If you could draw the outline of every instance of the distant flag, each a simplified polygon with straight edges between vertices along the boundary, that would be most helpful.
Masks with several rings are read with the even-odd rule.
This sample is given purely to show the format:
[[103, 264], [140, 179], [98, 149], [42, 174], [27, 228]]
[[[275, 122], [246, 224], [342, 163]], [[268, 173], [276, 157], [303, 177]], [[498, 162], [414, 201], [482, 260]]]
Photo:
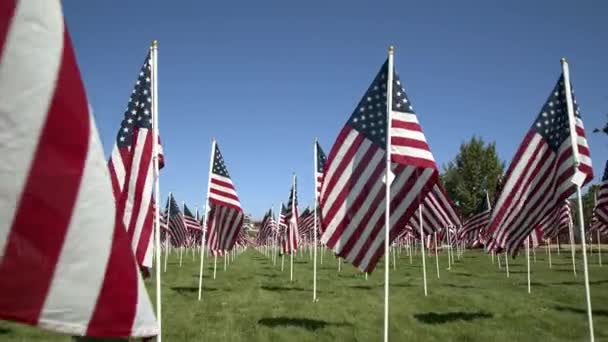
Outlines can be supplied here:
[[166, 211], [169, 217], [168, 222], [168, 230], [171, 237], [170, 242], [176, 247], [184, 247], [188, 239], [188, 232], [184, 218], [180, 209], [173, 195], [174, 194], [170, 194], [167, 202]]
[[[571, 94], [575, 119], [574, 125], [580, 164], [577, 170], [570, 137], [570, 124], [568, 116], [565, 81], [562, 74], [516, 153], [503, 182], [503, 187], [491, 216], [488, 230], [492, 240], [488, 247], [490, 249], [506, 249], [510, 254], [514, 255], [531, 232], [545, 216], [550, 214], [576, 191], [576, 181], [581, 186], [590, 181], [593, 175], [589, 150], [578, 106], [573, 93]], [[579, 180], [580, 175], [584, 178]]]
[[[115, 142], [108, 164], [118, 211], [130, 236], [138, 263], [143, 266], [152, 267], [152, 247], [154, 207], [153, 196], [153, 187], [155, 183], [153, 165], [153, 138], [151, 54], [148, 52], [131, 94]], [[164, 156], [159, 142], [159, 169], [164, 166]]]
[[541, 221], [538, 226], [542, 232], [543, 238], [547, 239], [551, 239], [556, 237], [560, 232], [569, 230], [572, 220], [571, 209], [569, 204], [569, 200], [565, 200], [562, 205], [555, 208], [553, 212], [545, 216]]
[[479, 239], [480, 235], [484, 235], [484, 232], [489, 222], [491, 212], [489, 196], [486, 191], [486, 196], [479, 204], [474, 214], [466, 220], [462, 228], [459, 233], [459, 240], [463, 241], [467, 246], [472, 246], [482, 239]]
[[[367, 91], [343, 128], [330, 152], [326, 165], [320, 199], [320, 205], [324, 230], [321, 241], [342, 257], [365, 272], [371, 272], [384, 252], [385, 228], [385, 181], [391, 181], [390, 240], [394, 240], [423, 200], [430, 187], [437, 182], [437, 167], [417, 117], [397, 75], [393, 69], [392, 102], [392, 120], [389, 131], [387, 120], [387, 103], [388, 60], [383, 65]], [[385, 180], [387, 135], [390, 139], [391, 157], [390, 179]]]
[[542, 232], [540, 226], [536, 226], [532, 231], [529, 236], [529, 240], [531, 244], [530, 248], [537, 248], [539, 247], [543, 237]]
[[224, 160], [217, 143], [213, 141], [213, 151], [211, 171], [209, 182], [209, 212], [207, 224], [209, 231], [208, 245], [211, 251], [216, 255], [228, 250], [231, 250], [242, 227], [244, 218], [244, 214], [234, 185], [230, 177]]
[[597, 194], [597, 198], [595, 206], [593, 211], [596, 221], [594, 224], [594, 228], [599, 230], [604, 234], [608, 234], [608, 161], [607, 161], [602, 179]]
[[122, 221], [117, 218], [111, 183], [94, 119], [91, 114], [69, 34], [65, 25], [60, 1], [2, 1], [0, 45], [2, 58], [0, 62], [0, 156], [2, 167], [0, 173], [0, 319], [14, 321], [72, 335], [85, 335], [95, 337], [144, 337], [158, 334], [158, 327]]
[[264, 216], [261, 222], [260, 228], [257, 236], [256, 241], [258, 245], [264, 245], [268, 243], [272, 236], [276, 228], [275, 229], [276, 224], [273, 217], [272, 209], [269, 209], [267, 213]]
[[305, 238], [310, 241], [312, 237], [314, 230], [314, 211], [307, 207], [300, 215], [299, 222], [299, 235]]
[[[191, 247], [196, 243], [200, 246], [200, 241], [202, 237], [202, 227], [196, 217], [186, 205], [186, 204], [183, 205], [184, 211], [184, 222], [187, 229], [188, 235], [188, 242], [189, 240], [188, 246]], [[198, 210], [196, 214], [198, 216]]]
[[283, 254], [291, 254], [297, 250], [299, 246], [299, 236], [298, 232], [299, 216], [297, 207], [298, 203], [297, 198], [297, 187], [296, 176], [294, 175], [288, 203], [285, 207], [284, 217], [285, 229], [283, 236]]
[[[423, 230], [425, 235], [430, 235], [435, 232], [439, 232], [450, 227], [456, 227], [461, 225], [461, 220], [452, 202], [446, 192], [440, 184], [436, 183], [427, 194], [423, 202], [422, 208]], [[419, 224], [419, 219], [418, 215], [412, 215], [409, 224], [418, 232], [420, 231]]]
[[317, 198], [319, 198], [321, 191], [322, 184], [324, 175], [324, 171], [325, 165], [327, 161], [327, 158], [318, 141], [315, 142], [316, 154], [316, 168], [315, 166], [316, 173], [316, 177], [315, 177], [317, 193]]

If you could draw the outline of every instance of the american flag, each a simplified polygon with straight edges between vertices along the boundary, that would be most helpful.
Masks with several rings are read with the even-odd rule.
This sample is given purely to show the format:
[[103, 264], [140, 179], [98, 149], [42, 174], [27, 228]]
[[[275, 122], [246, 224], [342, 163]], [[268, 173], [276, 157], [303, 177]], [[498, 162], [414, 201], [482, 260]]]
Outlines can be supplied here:
[[311, 242], [314, 231], [314, 211], [307, 207], [300, 216], [299, 221], [299, 233], [301, 237], [303, 237]]
[[299, 219], [297, 193], [297, 186], [296, 177], [294, 174], [292, 185], [288, 202], [285, 208], [284, 217], [285, 229], [283, 233], [282, 249], [284, 254], [290, 254], [296, 251], [299, 246], [299, 236], [298, 231]]
[[[566, 199], [576, 191], [576, 186], [572, 181], [576, 173], [576, 164], [570, 137], [570, 125], [567, 107], [566, 90], [563, 73], [562, 74], [516, 153], [504, 179], [502, 190], [492, 213], [488, 230], [492, 240], [488, 245], [488, 249], [506, 249], [511, 255], [515, 255], [523, 242], [543, 218], [555, 211], [555, 208], [561, 206]], [[573, 133], [577, 142], [580, 162], [578, 170], [585, 176], [581, 186], [590, 181], [593, 175], [589, 150], [578, 106], [573, 93], [571, 95], [575, 120]]]
[[[139, 74], [125, 111], [108, 164], [115, 198], [119, 215], [127, 228], [138, 263], [143, 266], [152, 267], [152, 247], [154, 207], [153, 198], [154, 175], [153, 164], [153, 136], [152, 99], [152, 67], [151, 54], [148, 53]], [[159, 154], [159, 169], [164, 165], [164, 157], [160, 149]]]
[[236, 190], [230, 177], [218, 145], [214, 139], [212, 149], [213, 153], [212, 160], [211, 173], [209, 177], [209, 192], [208, 196], [209, 206], [208, 225], [209, 233], [208, 246], [211, 251], [216, 254], [231, 250], [235, 242], [239, 232], [242, 228], [244, 216]]
[[[184, 202], [183, 208], [184, 210], [184, 220], [188, 233], [188, 247], [192, 247], [196, 244], [199, 245], [202, 238], [202, 228], [199, 222], [195, 216]], [[198, 216], [198, 210], [197, 213]]]
[[[461, 225], [460, 217], [452, 202], [446, 192], [440, 184], [436, 182], [427, 194], [422, 204], [422, 209], [423, 231], [425, 235], [430, 235], [448, 228], [449, 227], [456, 227]], [[418, 233], [420, 230], [419, 222], [420, 223], [419, 215], [412, 215], [409, 223]]]
[[394, 239], [409, 220], [432, 185], [437, 182], [437, 168], [415, 113], [397, 74], [393, 71], [391, 125], [387, 123], [388, 60], [382, 67], [339, 135], [328, 156], [320, 199], [320, 205], [324, 230], [321, 241], [342, 257], [365, 272], [371, 272], [382, 255], [384, 243], [385, 183], [386, 138], [390, 136], [391, 168], [388, 181], [391, 181], [390, 240]]
[[491, 212], [489, 196], [486, 191], [486, 196], [479, 204], [474, 214], [466, 220], [462, 228], [459, 233], [459, 240], [463, 241], [466, 245], [470, 246], [474, 245], [478, 241], [480, 234], [483, 234], [483, 232], [486, 228], [489, 222]]
[[539, 247], [543, 237], [542, 231], [540, 227], [541, 226], [536, 226], [531, 232], [527, 240], [531, 243], [530, 247], [533, 248], [537, 248]]
[[569, 200], [565, 200], [563, 204], [555, 208], [553, 212], [543, 218], [539, 224], [540, 229], [544, 238], [549, 239], [555, 238], [559, 234], [565, 230], [569, 230], [572, 223], [572, 218], [570, 205]]
[[316, 156], [315, 167], [315, 176], [316, 192], [317, 190], [316, 196], [317, 200], [320, 196], [323, 180], [324, 173], [324, 169], [327, 159], [327, 158], [318, 141], [315, 140], [315, 152]]
[[597, 193], [596, 202], [593, 212], [595, 219], [596, 219], [592, 227], [593, 229], [597, 229], [604, 234], [608, 234], [608, 162], [607, 160], [603, 176]]
[[272, 237], [273, 233], [274, 233], [276, 224], [273, 217], [272, 209], [269, 209], [267, 213], [264, 216], [261, 222], [260, 228], [258, 232], [257, 239], [257, 245], [266, 245]]
[[158, 334], [158, 328], [148, 296], [139, 272], [124, 224], [118, 220], [110, 181], [102, 147], [81, 78], [69, 33], [65, 25], [60, 1], [2, 1], [0, 45], [0, 116], [2, 120], [0, 127], [0, 209], [0, 319], [14, 321], [72, 335], [84, 335], [96, 337], [144, 337]]
[[170, 194], [167, 202], [166, 209], [166, 213], [168, 213], [168, 231], [170, 235], [170, 242], [176, 247], [181, 247], [185, 246], [189, 235], [184, 217], [173, 195], [174, 194]]

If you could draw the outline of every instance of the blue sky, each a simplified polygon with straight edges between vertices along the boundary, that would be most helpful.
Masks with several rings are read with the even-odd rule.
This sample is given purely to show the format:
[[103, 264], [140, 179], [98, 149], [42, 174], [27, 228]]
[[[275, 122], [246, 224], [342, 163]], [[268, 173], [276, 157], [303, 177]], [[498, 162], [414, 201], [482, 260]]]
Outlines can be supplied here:
[[239, 2], [183, 1], [92, 1], [65, 0], [64, 10], [106, 153], [111, 149], [130, 93], [151, 41], [159, 39], [159, 122], [167, 163], [160, 180], [162, 198], [170, 191], [193, 208], [204, 204], [211, 139], [216, 136], [245, 210], [258, 218], [269, 207], [288, 199], [292, 171], [298, 174], [300, 204], [313, 203], [313, 137], [318, 137], [326, 153], [385, 58], [388, 45], [396, 45], [395, 65], [415, 109], [439, 166], [454, 158], [461, 142], [475, 134], [497, 143], [500, 157], [508, 163], [560, 74], [560, 56], [569, 58], [571, 77], [589, 137], [597, 182], [608, 154], [608, 137], [589, 133], [607, 120], [608, 108], [607, 25], [608, 1], [394, 1], [243, 1]]

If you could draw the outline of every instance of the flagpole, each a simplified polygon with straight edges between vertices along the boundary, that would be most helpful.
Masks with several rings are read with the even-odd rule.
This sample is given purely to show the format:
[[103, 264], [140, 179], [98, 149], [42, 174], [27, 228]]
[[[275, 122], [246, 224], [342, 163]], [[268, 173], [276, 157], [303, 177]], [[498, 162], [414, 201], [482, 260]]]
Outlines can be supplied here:
[[550, 270], [552, 268], [552, 264], [551, 247], [551, 239], [548, 239], [548, 243], [547, 247], [548, 249], [549, 265]]
[[436, 231], [434, 232], [435, 256], [436, 262], [437, 278], [440, 279], [439, 266], [438, 254], [437, 247], [438, 249], [437, 242], [437, 233]]
[[418, 209], [419, 209], [419, 224], [420, 228], [421, 244], [421, 252], [423, 268], [423, 283], [425, 296], [429, 295], [428, 294], [427, 287], [426, 266], [425, 258], [424, 241], [423, 221], [422, 216], [422, 205], [421, 203]]
[[[171, 238], [171, 236], [169, 233], [169, 221], [171, 209], [171, 205], [168, 205], [167, 208], [166, 218], [167, 228], [165, 244], [166, 249], [164, 263], [164, 272], [166, 272], [167, 268], [167, 262], [169, 251], [169, 243], [168, 243]], [[170, 191], [169, 195], [168, 202], [169, 203], [172, 193]]]
[[[199, 272], [199, 281], [198, 300], [201, 301], [202, 295], [203, 278], [204, 266], [205, 248], [206, 242], [206, 233], [208, 229], [207, 225], [208, 217], [210, 211], [209, 200], [210, 185], [212, 169], [215, 151], [216, 143], [215, 137], [212, 140], [210, 157], [207, 189], [205, 205], [203, 221], [203, 233], [201, 241], [201, 260]], [[214, 277], [215, 280], [215, 274]]]
[[452, 261], [451, 258], [451, 245], [450, 230], [448, 226], [447, 230], [448, 250], [447, 248], [448, 262], [448, 271], [451, 270]]
[[530, 295], [531, 291], [530, 270], [530, 236], [528, 236], [526, 240], [526, 250], [527, 270], [527, 284], [528, 292]]
[[[180, 254], [179, 265], [180, 269], [182, 267], [182, 263], [183, 253], [184, 246], [180, 246]], [[185, 201], [181, 202], [183, 203], [184, 216], [185, 216]], [[186, 228], [185, 226], [186, 230], [186, 237], [188, 233], [188, 231], [187, 226]], [[185, 225], [185, 220], [184, 222], [184, 227]], [[183, 217], [182, 217], [183, 220], [185, 218]]]
[[574, 160], [575, 160], [575, 172], [573, 179], [577, 189], [577, 195], [579, 226], [581, 234], [583, 261], [585, 284], [586, 297], [589, 329], [590, 335], [590, 341], [594, 342], [594, 332], [591, 301], [587, 259], [584, 226], [584, 222], [582, 202], [582, 197], [580, 188], [583, 180], [577, 179], [581, 176], [579, 168], [580, 163], [578, 151], [578, 142], [576, 138], [576, 132], [575, 119], [571, 94], [571, 87], [569, 75], [569, 67], [565, 58], [561, 58], [561, 62], [564, 81], [565, 92], [570, 128], [570, 137]]
[[[293, 282], [293, 260], [294, 254], [298, 252], [294, 247], [294, 243], [297, 237], [298, 232], [292, 228], [295, 228], [288, 223], [287, 227], [289, 235], [290, 259], [290, 282]], [[290, 220], [294, 218], [294, 216], [297, 221], [297, 216], [295, 192], [296, 177], [294, 172], [292, 179], [292, 191], [291, 195], [292, 199], [291, 206], [291, 216]]]
[[386, 156], [385, 179], [385, 202], [386, 206], [385, 211], [385, 239], [384, 243], [385, 265], [385, 272], [384, 287], [385, 291], [384, 296], [384, 342], [388, 342], [389, 337], [389, 273], [390, 269], [389, 256], [390, 224], [390, 189], [391, 145], [391, 122], [392, 118], [391, 114], [392, 108], [393, 65], [394, 47], [390, 45], [388, 54], [387, 77], [387, 101], [386, 105], [387, 111], [387, 116], [386, 120], [387, 124], [386, 139]]
[[314, 149], [314, 170], [313, 174], [314, 194], [314, 217], [313, 248], [314, 249], [313, 254], [313, 302], [317, 301], [317, 244], [317, 213], [318, 201], [317, 178], [317, 172], [318, 166], [317, 157], [318, 159], [317, 151], [318, 139], [315, 137], [313, 151]]
[[[151, 48], [152, 71], [151, 69], [152, 97], [153, 133], [153, 166], [155, 178], [155, 199], [160, 199], [159, 174], [159, 165], [158, 154], [159, 150], [158, 143], [159, 130], [158, 125], [158, 70], [157, 66], [158, 62], [158, 40], [153, 40]], [[160, 209], [157, 203], [155, 210], [155, 248], [158, 252], [155, 254], [156, 292], [156, 311], [158, 323], [158, 332], [157, 341], [161, 342], [162, 338], [162, 328], [161, 281], [161, 270], [160, 266], [161, 262], [160, 253]]]
[[571, 257], [572, 261], [573, 271], [575, 277], [577, 276], [576, 272], [575, 251], [575, 244], [573, 226], [573, 221], [572, 217], [570, 217], [569, 222], [569, 235], [571, 251]]
[[508, 256], [506, 252], [506, 250], [504, 254], [505, 259], [506, 269], [507, 278], [509, 278], [510, 277], [509, 268]]
[[[596, 232], [597, 234], [598, 260], [600, 268], [602, 266], [601, 247], [601, 240], [600, 233], [599, 229]], [[597, 192], [595, 192], [594, 195], [594, 207], [597, 207]]]

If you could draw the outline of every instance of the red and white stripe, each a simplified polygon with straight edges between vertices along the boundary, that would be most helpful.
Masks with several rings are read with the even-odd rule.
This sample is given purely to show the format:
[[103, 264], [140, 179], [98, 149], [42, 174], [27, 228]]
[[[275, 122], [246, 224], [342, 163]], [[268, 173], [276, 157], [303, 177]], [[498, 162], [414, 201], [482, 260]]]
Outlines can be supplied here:
[[[452, 202], [442, 186], [438, 183], [435, 183], [427, 194], [422, 204], [422, 211], [423, 229], [425, 236], [449, 227], [457, 227], [461, 225], [460, 218]], [[420, 231], [419, 221], [420, 222], [419, 215], [412, 215], [409, 224], [411, 226], [418, 232]]]
[[[488, 230], [492, 239], [488, 249], [507, 249], [510, 254], [516, 253], [522, 243], [543, 218], [550, 214], [572, 194], [576, 191], [576, 185], [572, 181], [575, 171], [575, 162], [572, 146], [570, 139], [566, 139], [555, 153], [549, 146], [545, 140], [533, 127], [529, 130], [515, 155], [504, 180], [503, 189], [495, 205], [491, 218]], [[585, 175], [584, 184], [593, 178], [590, 154], [582, 121], [579, 117], [575, 117], [575, 136], [578, 147], [580, 165], [578, 170]]]
[[[108, 162], [114, 194], [119, 214], [122, 218], [130, 237], [133, 250], [139, 264], [146, 267], [152, 267], [152, 262], [154, 213], [153, 192], [155, 181], [153, 163], [153, 129], [139, 129], [134, 132], [133, 147], [121, 148], [115, 144]], [[164, 165], [164, 156], [159, 137], [158, 141], [159, 153], [159, 169]], [[150, 61], [151, 66], [154, 61]]]
[[[384, 243], [385, 185], [384, 179], [386, 151], [352, 126], [349, 122], [344, 126], [330, 152], [325, 168], [325, 174], [321, 192], [320, 206], [324, 231], [320, 241], [334, 250], [334, 252], [365, 272], [371, 272], [382, 255]], [[390, 128], [391, 170], [394, 177], [391, 184], [390, 241], [394, 240], [418, 207], [430, 187], [437, 182], [437, 168], [416, 115], [412, 113], [397, 111], [393, 108]], [[396, 86], [400, 88], [400, 82], [396, 80]]]
[[4, 167], [0, 169], [0, 304], [0, 319], [16, 321], [68, 334], [104, 337], [119, 336], [149, 336], [158, 334], [157, 324], [133, 255], [124, 226], [117, 218], [111, 185], [95, 123], [91, 115], [69, 35], [65, 27], [60, 1], [17, 1], [3, 1], [0, 7], [0, 154]]
[[603, 177], [598, 190], [596, 197], [596, 201], [593, 213], [595, 220], [592, 228], [599, 230], [603, 234], [608, 235], [608, 161], [607, 161]]

